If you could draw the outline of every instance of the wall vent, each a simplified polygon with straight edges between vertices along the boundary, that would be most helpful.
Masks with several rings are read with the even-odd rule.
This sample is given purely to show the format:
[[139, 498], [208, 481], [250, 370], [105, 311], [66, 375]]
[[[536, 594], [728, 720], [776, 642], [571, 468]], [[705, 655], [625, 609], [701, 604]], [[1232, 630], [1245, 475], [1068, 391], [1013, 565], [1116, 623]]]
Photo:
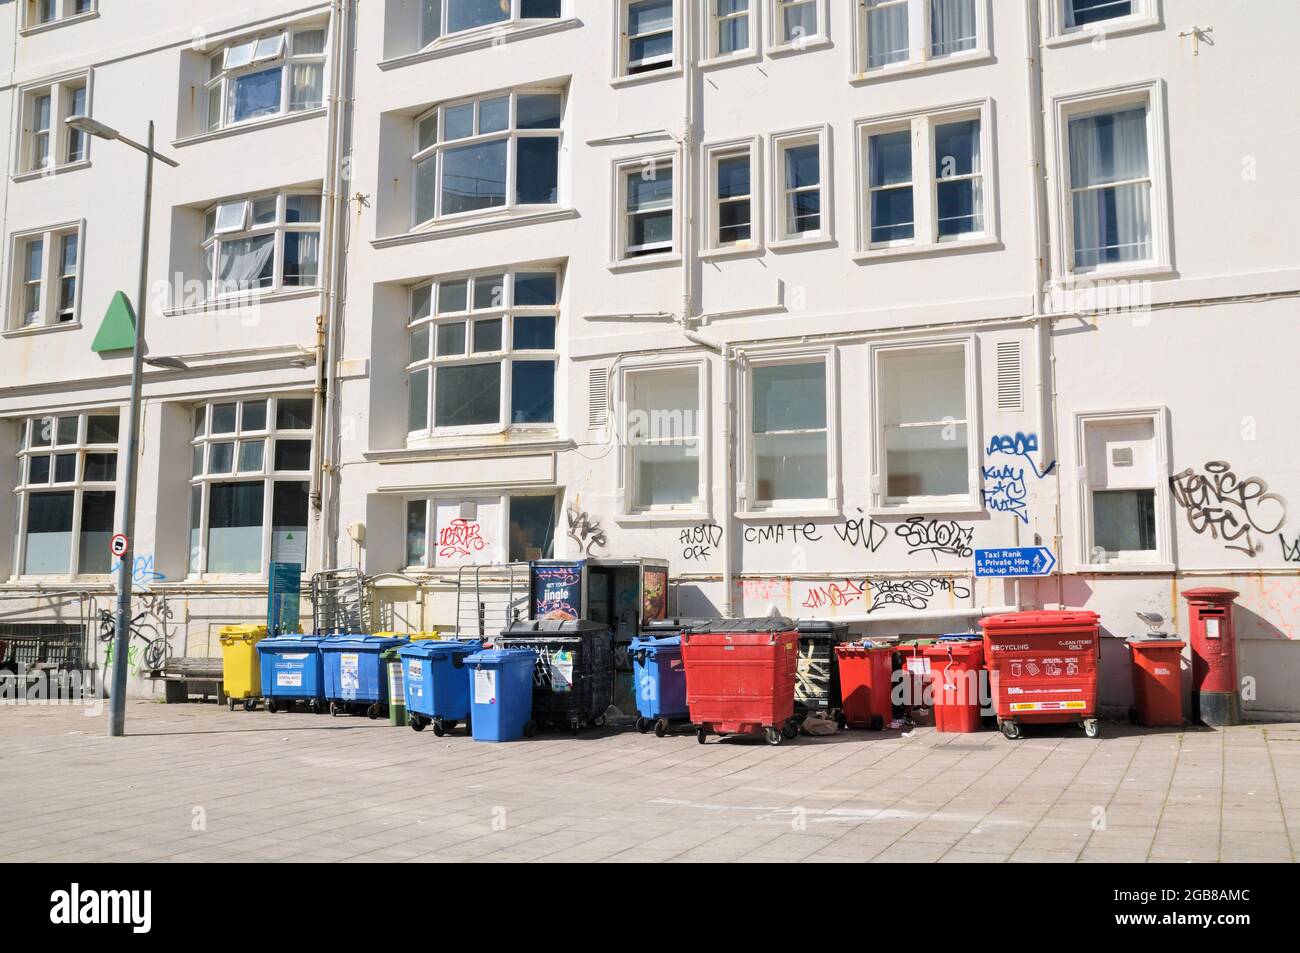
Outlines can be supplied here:
[[594, 367], [589, 370], [589, 382], [588, 425], [590, 429], [603, 429], [608, 425], [609, 411], [609, 372], [607, 367]]
[[997, 408], [1003, 411], [1019, 411], [1023, 409], [1022, 358], [1022, 347], [1020, 342], [1001, 342], [996, 346]]

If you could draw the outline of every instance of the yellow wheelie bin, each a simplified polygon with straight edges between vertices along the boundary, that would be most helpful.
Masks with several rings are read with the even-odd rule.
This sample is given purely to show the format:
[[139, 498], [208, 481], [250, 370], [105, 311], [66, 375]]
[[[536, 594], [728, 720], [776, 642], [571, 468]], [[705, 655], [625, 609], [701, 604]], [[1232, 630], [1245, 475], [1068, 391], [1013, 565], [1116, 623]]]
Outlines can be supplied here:
[[268, 636], [267, 625], [229, 625], [220, 630], [219, 639], [223, 652], [223, 688], [229, 709], [234, 711], [238, 703], [242, 702], [244, 710], [250, 712], [256, 709], [261, 689], [260, 663], [256, 645]]

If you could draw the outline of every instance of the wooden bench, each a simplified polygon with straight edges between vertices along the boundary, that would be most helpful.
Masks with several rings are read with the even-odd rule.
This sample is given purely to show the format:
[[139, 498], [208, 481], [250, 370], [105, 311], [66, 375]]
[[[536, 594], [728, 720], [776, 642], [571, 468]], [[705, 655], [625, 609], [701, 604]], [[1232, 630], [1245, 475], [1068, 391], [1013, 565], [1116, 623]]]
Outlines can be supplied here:
[[223, 687], [223, 662], [218, 658], [183, 657], [170, 659], [162, 671], [152, 674], [152, 678], [161, 678], [164, 682], [164, 699], [166, 704], [185, 703], [193, 696], [201, 696], [205, 701], [213, 696], [219, 704], [225, 702]]

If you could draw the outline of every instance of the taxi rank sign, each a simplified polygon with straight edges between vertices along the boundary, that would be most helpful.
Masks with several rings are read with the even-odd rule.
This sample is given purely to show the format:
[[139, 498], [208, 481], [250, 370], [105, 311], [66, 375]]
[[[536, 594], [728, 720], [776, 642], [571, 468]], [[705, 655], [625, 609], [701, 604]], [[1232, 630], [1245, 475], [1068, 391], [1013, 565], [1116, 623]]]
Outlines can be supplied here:
[[1056, 566], [1056, 558], [1048, 548], [1040, 547], [1029, 547], [986, 549], [975, 549], [975, 577], [1000, 577], [1009, 578], [1042, 576], [1049, 575]]

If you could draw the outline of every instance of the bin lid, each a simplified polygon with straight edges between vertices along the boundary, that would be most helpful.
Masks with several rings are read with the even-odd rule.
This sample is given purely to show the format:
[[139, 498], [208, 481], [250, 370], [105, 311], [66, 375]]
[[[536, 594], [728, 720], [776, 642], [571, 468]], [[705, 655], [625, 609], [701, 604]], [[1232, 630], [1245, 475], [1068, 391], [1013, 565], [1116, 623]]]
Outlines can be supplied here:
[[967, 656], [976, 655], [983, 656], [984, 648], [982, 640], [977, 641], [965, 640], [952, 640], [946, 641], [940, 640], [924, 647], [921, 654], [933, 658], [943, 658], [951, 654], [955, 656]]
[[847, 638], [848, 630], [848, 624], [844, 622], [838, 622], [833, 620], [813, 619], [802, 619], [797, 621], [797, 631], [801, 634], [810, 634], [837, 635], [842, 639]]
[[514, 622], [500, 632], [502, 636], [537, 636], [561, 634], [566, 635], [574, 635], [586, 632], [609, 631], [609, 625], [584, 619], [574, 620], [522, 620]]
[[980, 620], [980, 624], [986, 634], [993, 632], [1010, 632], [1032, 630], [1076, 629], [1082, 627], [1096, 627], [1099, 622], [1099, 615], [1089, 610], [1040, 610], [1018, 612], [984, 617]]
[[347, 650], [355, 650], [381, 652], [386, 649], [397, 647], [404, 645], [409, 641], [404, 637], [392, 636], [365, 635], [367, 636], [353, 636], [335, 637], [323, 640], [321, 644], [322, 650], [340, 651]]
[[397, 649], [396, 654], [403, 658], [428, 659], [458, 655], [469, 655], [482, 650], [482, 640], [462, 641], [447, 640], [443, 641], [422, 640], [417, 642], [412, 642]]
[[938, 642], [955, 642], [978, 641], [982, 641], [982, 635], [978, 633], [955, 633], [953, 634], [946, 634], [939, 637]]
[[641, 627], [643, 631], [681, 631], [688, 630], [709, 624], [715, 620], [708, 617], [687, 618], [683, 616], [656, 620], [650, 620], [643, 622]]
[[316, 648], [325, 641], [326, 637], [314, 635], [292, 634], [286, 634], [263, 639], [256, 644], [259, 651], [273, 649], [291, 649]]
[[768, 617], [725, 619], [714, 619], [699, 627], [689, 630], [694, 634], [745, 632], [779, 633], [796, 631], [796, 623], [787, 617]]
[[633, 638], [629, 649], [634, 652], [643, 650], [653, 653], [661, 649], [679, 649], [681, 645], [681, 635], [666, 637], [646, 637], [638, 636]]
[[1148, 633], [1129, 637], [1125, 640], [1127, 644], [1132, 645], [1149, 646], [1184, 647], [1186, 644], [1184, 640], [1167, 634], [1152, 634]]
[[472, 666], [499, 667], [517, 661], [526, 661], [529, 665], [536, 664], [537, 653], [530, 649], [514, 648], [504, 649], [487, 649], [468, 655], [464, 660], [465, 664]]

